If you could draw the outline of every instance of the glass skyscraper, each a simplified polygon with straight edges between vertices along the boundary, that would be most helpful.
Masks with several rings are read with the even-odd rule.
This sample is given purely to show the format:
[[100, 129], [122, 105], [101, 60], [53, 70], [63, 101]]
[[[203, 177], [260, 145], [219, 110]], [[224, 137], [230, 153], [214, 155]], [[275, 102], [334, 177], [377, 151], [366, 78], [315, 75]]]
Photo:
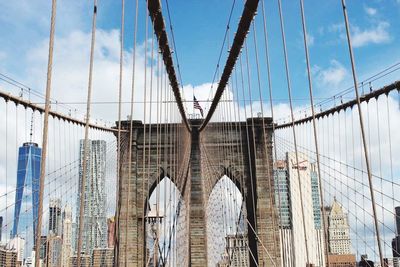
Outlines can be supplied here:
[[[319, 196], [319, 188], [318, 177], [315, 164], [309, 162], [308, 155], [299, 152], [297, 157], [294, 152], [286, 152], [286, 160], [278, 160], [274, 162], [274, 182], [275, 200], [280, 221], [279, 227], [281, 243], [281, 265], [286, 267], [305, 266], [307, 261], [317, 266], [324, 266], [324, 258], [323, 254], [324, 248], [323, 232], [321, 225], [322, 220], [321, 209], [321, 202]], [[305, 246], [307, 241], [309, 252], [309, 259], [306, 258]]]
[[275, 163], [274, 175], [275, 191], [275, 202], [278, 208], [280, 227], [286, 229], [291, 229], [291, 219], [290, 202], [289, 181], [288, 176], [288, 172], [286, 167], [286, 163], [283, 161], [279, 161]]
[[36, 143], [28, 142], [23, 144], [19, 149], [17, 172], [17, 181], [15, 198], [14, 221], [12, 232], [11, 234], [13, 239], [17, 235], [25, 239], [26, 246], [26, 251], [30, 251], [33, 247], [36, 234], [36, 228], [38, 216], [39, 190], [40, 178], [41, 150]]
[[[86, 167], [86, 185], [82, 185], [83, 166], [84, 154], [84, 140], [80, 140], [79, 181], [79, 191], [84, 190], [83, 194], [84, 198], [84, 218], [82, 236], [82, 250], [90, 256], [94, 248], [103, 248], [107, 247], [107, 227], [106, 204], [105, 178], [106, 172], [106, 142], [102, 140], [88, 140], [88, 155]], [[76, 216], [76, 222], [79, 229], [80, 199], [80, 192], [78, 192]], [[78, 231], [76, 231], [75, 244], [77, 244], [78, 238]]]
[[316, 164], [311, 164], [311, 170], [310, 174], [311, 178], [312, 201], [313, 205], [313, 209], [314, 221], [315, 229], [321, 229], [322, 227], [322, 216], [320, 200], [319, 188], [318, 177], [318, 173], [316, 168]]

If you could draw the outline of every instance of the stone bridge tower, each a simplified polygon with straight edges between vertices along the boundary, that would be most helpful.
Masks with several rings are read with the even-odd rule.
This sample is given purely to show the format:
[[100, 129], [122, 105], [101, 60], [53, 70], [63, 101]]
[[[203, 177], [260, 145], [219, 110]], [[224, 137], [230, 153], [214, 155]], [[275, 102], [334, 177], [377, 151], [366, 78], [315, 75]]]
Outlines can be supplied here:
[[[247, 210], [246, 219], [250, 253], [249, 251], [250, 266], [269, 266], [280, 265], [279, 233], [275, 206], [272, 155], [272, 118], [250, 118], [243, 122], [237, 123], [233, 122], [221, 133], [222, 123], [210, 123], [202, 132], [198, 130], [202, 120], [190, 120], [192, 131], [188, 132], [183, 124], [173, 124], [145, 125], [138, 121], [132, 121], [132, 132], [130, 133], [130, 121], [122, 121], [121, 126], [124, 131], [121, 137], [119, 200], [117, 211], [118, 221], [116, 232], [116, 263], [120, 266], [146, 266], [145, 220], [145, 209], [148, 199], [159, 181], [167, 175], [180, 190], [187, 207], [188, 217], [188, 234], [187, 251], [189, 266], [207, 267], [207, 237], [205, 212], [210, 194], [214, 186], [223, 175], [227, 175], [236, 185], [243, 195]], [[129, 135], [132, 135], [131, 155], [129, 157]], [[220, 171], [218, 175], [209, 171], [210, 167]], [[223, 146], [229, 147], [229, 153], [221, 153], [224, 151]], [[151, 146], [145, 146], [150, 140]], [[211, 185], [204, 182], [212, 181]], [[151, 164], [147, 164], [149, 157]]]

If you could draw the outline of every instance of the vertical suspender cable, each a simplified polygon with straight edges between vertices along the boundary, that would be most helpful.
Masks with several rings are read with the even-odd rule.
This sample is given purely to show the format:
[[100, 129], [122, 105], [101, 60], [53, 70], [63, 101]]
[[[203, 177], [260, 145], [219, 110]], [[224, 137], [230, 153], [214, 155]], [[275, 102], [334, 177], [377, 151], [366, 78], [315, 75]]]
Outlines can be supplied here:
[[330, 264], [328, 254], [328, 243], [327, 236], [328, 238], [326, 223], [325, 219], [326, 219], [325, 213], [324, 202], [324, 197], [322, 188], [322, 184], [320, 162], [320, 158], [318, 141], [315, 114], [313, 94], [313, 87], [311, 73], [308, 44], [307, 37], [307, 32], [303, 0], [300, 0], [300, 4], [302, 24], [304, 45], [306, 60], [308, 81], [309, 85], [310, 105], [311, 105], [312, 119], [314, 136], [314, 140], [316, 152], [317, 167], [318, 175], [319, 190], [322, 206], [322, 223], [324, 238], [325, 252], [326, 262], [328, 267], [330, 267]]
[[[150, 186], [152, 186], [150, 183], [150, 176], [151, 178], [150, 170], [151, 158], [150, 156], [151, 152], [152, 124], [152, 106], [153, 102], [152, 101], [153, 83], [153, 79], [154, 73], [153, 69], [154, 63], [154, 35], [152, 32], [151, 43], [151, 49], [150, 72], [149, 91], [150, 89], [149, 96], [150, 101], [149, 116], [149, 120], [148, 137], [149, 135], [148, 143], [148, 147], [149, 155], [147, 158], [147, 165], [149, 169], [147, 173], [147, 197], [145, 200], [148, 206], [143, 208], [145, 209], [150, 206]], [[144, 258], [144, 259], [146, 263], [147, 254], [146, 252]], [[149, 265], [150, 257], [147, 261]], [[146, 237], [146, 231], [144, 236]], [[145, 238], [144, 242], [147, 242]], [[144, 231], [146, 226], [145, 224]], [[143, 144], [145, 145], [145, 141]], [[151, 207], [149, 210], [150, 211]]]
[[374, 223], [378, 247], [381, 266], [384, 266], [384, 263], [380, 238], [380, 235], [377, 215], [375, 198], [373, 185], [371, 168], [369, 159], [368, 148], [367, 146], [365, 132], [360, 100], [358, 89], [358, 84], [356, 71], [355, 67], [355, 63], [352, 46], [349, 24], [346, 5], [345, 0], [342, 0], [342, 4], [343, 12], [345, 23], [347, 39], [350, 59], [351, 63], [353, 78], [355, 93], [356, 94], [357, 106], [359, 115], [359, 119], [361, 131], [364, 153], [367, 171], [368, 177], [369, 187], [371, 199], [371, 203], [373, 211]]
[[[270, 162], [270, 156], [268, 153], [268, 145], [266, 141], [266, 136], [264, 116], [264, 110], [263, 105], [261, 85], [260, 70], [258, 54], [257, 41], [257, 37], [255, 24], [255, 20], [253, 20], [253, 38], [255, 49], [255, 58], [257, 70], [258, 93], [259, 93], [260, 104], [262, 117], [262, 123], [263, 141], [263, 145], [265, 150], [265, 154], [267, 162], [267, 176], [269, 189], [269, 193], [270, 207], [272, 211], [272, 226], [273, 230], [274, 248], [274, 255], [275, 260], [277, 258], [276, 251], [277, 249], [275, 225], [277, 223], [275, 214], [275, 210], [273, 206], [273, 196], [272, 192], [273, 188], [271, 181], [271, 178], [273, 179], [273, 169], [272, 172], [272, 178], [271, 175], [271, 171], [269, 163]], [[274, 266], [276, 265], [273, 259], [270, 259]], [[271, 162], [273, 162], [272, 158]], [[256, 154], [256, 149], [255, 152]]]
[[[264, 1], [265, 0], [261, 1], [262, 5], [262, 15], [263, 19], [264, 37], [265, 46], [266, 60], [266, 64], [268, 80], [269, 95], [271, 114], [272, 119], [274, 119], [273, 99], [272, 94], [272, 86], [270, 68], [269, 50], [268, 41], [268, 35], [266, 18], [265, 13]], [[275, 125], [276, 124], [272, 123], [273, 137], [274, 148], [274, 152], [275, 160], [277, 160], [276, 140], [275, 139]]]
[[[285, 65], [286, 77], [287, 81], [288, 93], [290, 106], [291, 116], [292, 127], [294, 146], [295, 152], [296, 164], [299, 165], [299, 164], [296, 135], [294, 119], [292, 99], [291, 92], [291, 87], [289, 71], [288, 56], [287, 57], [286, 41], [284, 29], [284, 26], [282, 10], [281, 0], [278, 0], [278, 4], [280, 21], [280, 25], [283, 45]], [[306, 230], [304, 210], [302, 190], [301, 182], [300, 173], [299, 167], [297, 167], [297, 172], [301, 205], [301, 209], [303, 224], [304, 237], [305, 243], [306, 255], [307, 263], [309, 263], [309, 253], [307, 235]]]
[[132, 142], [133, 144], [132, 135], [133, 126], [132, 122], [133, 118], [135, 83], [136, 49], [137, 35], [138, 13], [138, 0], [136, 0], [136, 6], [134, 23], [133, 50], [132, 52], [133, 56], [132, 62], [133, 66], [132, 68], [131, 95], [130, 119], [129, 141], [128, 156], [128, 181], [126, 202], [125, 223], [125, 234], [124, 257], [124, 265], [128, 267], [127, 260], [127, 255], [128, 249], [127, 251], [128, 240], [127, 242], [128, 236], [128, 216], [130, 203], [129, 198], [130, 200], [130, 189], [132, 177]]
[[[384, 197], [385, 197], [383, 193], [383, 186], [382, 162], [382, 156], [380, 128], [381, 127], [380, 123], [380, 119], [378, 107], [378, 98], [376, 98], [376, 107], [377, 125], [377, 129], [378, 145], [379, 165], [379, 176], [381, 177], [380, 180], [381, 197], [382, 219], [382, 230], [384, 233], [385, 229], [385, 216]], [[384, 244], [384, 254], [386, 254], [386, 247]]]
[[[147, 89], [147, 54], [148, 46], [147, 48], [148, 30], [148, 9], [146, 9], [145, 20], [145, 27], [144, 60], [144, 83], [143, 106], [143, 143], [142, 147], [143, 151], [142, 157], [142, 210], [143, 208], [142, 215], [142, 229], [143, 233], [142, 256], [143, 262], [141, 265], [145, 264], [146, 260], [146, 244], [145, 221], [146, 212], [145, 201], [145, 188], [146, 166], [146, 111]], [[149, 121], [149, 123], [149, 129], [151, 126]]]
[[45, 177], [46, 159], [47, 150], [48, 132], [48, 124], [50, 105], [51, 84], [52, 74], [53, 53], [54, 43], [55, 24], [56, 14], [56, 0], [52, 0], [51, 26], [50, 27], [49, 50], [48, 58], [47, 75], [46, 89], [45, 104], [45, 112], [43, 130], [42, 148], [40, 176], [39, 194], [38, 219], [36, 227], [35, 252], [35, 266], [39, 266], [40, 242], [42, 223], [43, 202], [44, 186]]
[[[274, 152], [274, 157], [277, 161], [277, 146], [275, 134], [274, 111], [273, 105], [272, 84], [271, 80], [270, 61], [269, 54], [268, 35], [267, 24], [265, 12], [265, 6], [264, 1], [261, 1], [262, 7], [263, 28], [264, 32], [265, 53], [266, 59], [266, 64], [268, 84], [269, 98], [271, 115], [272, 119], [272, 133]], [[283, 231], [280, 231], [281, 217], [281, 196], [279, 188], [280, 182], [278, 179], [278, 191], [277, 189], [278, 195], [278, 220], [277, 225], [279, 233], [281, 247], [283, 243]], [[282, 252], [281, 258], [282, 256], [281, 263], [286, 261], [282, 258], [285, 256]], [[283, 248], [279, 250], [283, 252]], [[274, 189], [276, 186], [274, 183]], [[275, 178], [274, 181], [275, 184]]]
[[[390, 123], [390, 119], [389, 100], [389, 95], [386, 95], [386, 107], [387, 119], [388, 139], [389, 150], [390, 164], [390, 174], [392, 189], [391, 187], [392, 194], [394, 197], [395, 193], [394, 186], [393, 165], [392, 146], [391, 130]], [[395, 200], [393, 197], [393, 203], [392, 201], [393, 207], [395, 207]], [[398, 233], [397, 228], [396, 226], [395, 233], [397, 235], [399, 235], [399, 231]], [[396, 221], [397, 217], [397, 216], [396, 213], [394, 218]]]
[[92, 23], [92, 27], [91, 46], [90, 51], [89, 74], [88, 84], [87, 101], [87, 105], [85, 126], [84, 149], [83, 153], [82, 166], [82, 172], [80, 194], [80, 200], [79, 229], [78, 236], [77, 259], [77, 266], [80, 267], [81, 265], [82, 234], [84, 223], [83, 214], [84, 216], [84, 209], [85, 193], [87, 169], [88, 147], [88, 140], [90, 116], [91, 101], [92, 85], [93, 63], [94, 57], [94, 51], [96, 28], [97, 6], [97, 0], [94, 0], [94, 5]]
[[122, 89], [123, 67], [124, 40], [124, 30], [125, 8], [125, 0], [121, 0], [122, 9], [121, 12], [121, 20], [120, 43], [120, 56], [119, 77], [119, 81], [118, 118], [117, 154], [117, 182], [116, 197], [117, 209], [115, 213], [115, 226], [116, 230], [114, 232], [114, 238], [115, 242], [114, 247], [114, 261], [117, 266], [119, 266], [119, 234], [118, 236], [119, 230], [119, 223], [121, 204], [119, 195], [121, 186], [120, 181], [121, 181], [120, 177], [120, 173], [121, 167], [120, 169], [121, 159], [121, 113]]

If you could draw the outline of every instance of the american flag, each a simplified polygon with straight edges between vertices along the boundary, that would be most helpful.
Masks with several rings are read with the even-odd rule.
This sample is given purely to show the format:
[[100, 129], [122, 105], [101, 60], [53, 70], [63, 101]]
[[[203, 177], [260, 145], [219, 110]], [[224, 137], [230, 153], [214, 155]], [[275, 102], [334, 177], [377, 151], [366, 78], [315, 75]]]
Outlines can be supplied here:
[[195, 96], [193, 96], [193, 107], [194, 109], [198, 109], [200, 111], [202, 118], [203, 116], [203, 110]]

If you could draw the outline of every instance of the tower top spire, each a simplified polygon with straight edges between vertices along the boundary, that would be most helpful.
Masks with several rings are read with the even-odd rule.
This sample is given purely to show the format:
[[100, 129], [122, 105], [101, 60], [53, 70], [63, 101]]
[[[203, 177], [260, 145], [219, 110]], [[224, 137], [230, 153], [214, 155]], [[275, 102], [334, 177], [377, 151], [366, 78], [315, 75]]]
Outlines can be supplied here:
[[32, 143], [33, 131], [34, 116], [34, 113], [32, 112], [31, 120], [30, 135], [30, 143]]

